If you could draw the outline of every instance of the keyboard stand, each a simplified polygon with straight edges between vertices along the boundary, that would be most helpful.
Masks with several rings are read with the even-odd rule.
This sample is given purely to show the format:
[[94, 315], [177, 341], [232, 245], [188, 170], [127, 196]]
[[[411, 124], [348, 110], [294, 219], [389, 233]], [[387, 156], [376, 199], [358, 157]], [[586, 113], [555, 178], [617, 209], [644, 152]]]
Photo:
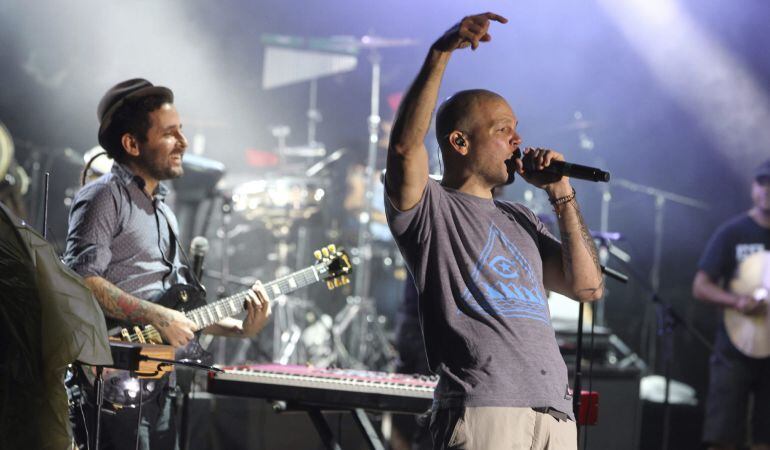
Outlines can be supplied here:
[[[273, 405], [275, 412], [303, 411], [308, 414], [321, 439], [324, 446], [327, 450], [343, 450], [335, 437], [325, 417], [323, 416], [321, 407], [316, 405], [299, 402], [275, 402]], [[337, 408], [323, 408], [324, 411], [346, 411], [352, 414], [368, 445], [371, 450], [384, 450], [385, 448], [380, 439], [365, 410], [360, 408], [351, 409]]]

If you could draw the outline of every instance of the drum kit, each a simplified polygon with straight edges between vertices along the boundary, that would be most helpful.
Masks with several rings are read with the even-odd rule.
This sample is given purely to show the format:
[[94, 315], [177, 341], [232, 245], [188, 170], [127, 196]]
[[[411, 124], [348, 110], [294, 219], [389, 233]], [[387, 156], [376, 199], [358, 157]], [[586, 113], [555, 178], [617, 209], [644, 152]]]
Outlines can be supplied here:
[[[387, 338], [407, 270], [386, 228], [382, 203], [382, 185], [375, 173], [380, 129], [379, 104], [380, 50], [416, 44], [412, 39], [387, 39], [374, 36], [316, 39], [266, 34], [261, 40], [265, 46], [262, 81], [264, 89], [274, 89], [297, 83], [308, 83], [307, 145], [289, 147], [285, 143], [291, 130], [285, 126], [275, 126], [270, 130], [278, 142], [272, 157], [273, 172], [265, 177], [232, 183], [224, 203], [232, 217], [216, 234], [223, 239], [223, 270], [217, 274], [208, 270], [209, 276], [216, 275], [221, 285], [233, 280], [227, 268], [260, 265], [248, 275], [271, 279], [294, 267], [316, 240], [333, 241], [346, 246], [352, 257], [354, 278], [343, 304], [330, 299], [295, 296], [276, 299], [273, 305], [273, 319], [260, 338], [249, 344], [223, 342], [213, 351], [218, 363], [235, 363], [250, 359], [270, 359], [275, 362], [326, 366], [335, 365], [355, 368], [382, 369], [392, 366], [396, 356]], [[372, 68], [371, 105], [368, 121], [369, 147], [364, 166], [355, 166], [347, 176], [344, 169], [351, 164], [338, 164], [350, 150], [343, 148], [329, 152], [316, 139], [316, 130], [323, 117], [317, 107], [318, 79], [354, 70], [362, 54], [367, 56]], [[373, 296], [389, 295], [388, 302], [393, 314], [386, 317]], [[252, 256], [263, 249], [268, 256], [257, 262]]]

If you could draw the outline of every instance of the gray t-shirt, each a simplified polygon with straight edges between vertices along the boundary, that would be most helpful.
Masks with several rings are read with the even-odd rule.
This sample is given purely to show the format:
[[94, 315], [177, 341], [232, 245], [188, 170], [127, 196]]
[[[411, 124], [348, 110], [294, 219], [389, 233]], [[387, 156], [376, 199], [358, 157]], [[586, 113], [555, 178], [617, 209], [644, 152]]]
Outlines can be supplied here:
[[481, 198], [444, 187], [430, 179], [419, 203], [409, 211], [399, 211], [385, 198], [389, 227], [414, 278], [419, 297], [419, 311], [430, 369], [441, 376], [434, 398], [438, 407], [464, 406], [552, 407], [573, 417], [566, 366], [557, 346], [543, 283], [542, 257], [557, 252], [560, 244], [530, 210], [521, 205]]

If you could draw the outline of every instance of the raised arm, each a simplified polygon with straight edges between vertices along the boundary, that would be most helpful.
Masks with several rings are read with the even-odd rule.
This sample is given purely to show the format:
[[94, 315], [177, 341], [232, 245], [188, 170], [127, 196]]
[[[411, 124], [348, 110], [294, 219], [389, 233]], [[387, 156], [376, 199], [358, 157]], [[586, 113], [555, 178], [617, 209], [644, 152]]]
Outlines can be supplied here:
[[490, 21], [507, 22], [504, 17], [491, 13], [486, 13], [466, 17], [447, 31], [433, 44], [418, 74], [401, 103], [392, 128], [387, 158], [386, 183], [389, 197], [394, 206], [401, 210], [409, 210], [418, 203], [425, 188], [429, 176], [428, 157], [424, 143], [435, 107], [442, 78], [451, 55], [454, 50], [471, 46], [474, 50], [482, 43], [492, 39], [488, 32]]

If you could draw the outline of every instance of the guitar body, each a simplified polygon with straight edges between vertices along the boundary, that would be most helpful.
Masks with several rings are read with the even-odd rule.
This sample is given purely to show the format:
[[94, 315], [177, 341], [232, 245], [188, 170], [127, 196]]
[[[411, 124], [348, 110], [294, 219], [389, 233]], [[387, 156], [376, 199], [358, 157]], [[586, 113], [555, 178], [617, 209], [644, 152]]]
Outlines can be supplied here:
[[[142, 403], [154, 399], [157, 392], [158, 380], [163, 374], [130, 373], [124, 370], [106, 368], [103, 373], [104, 385], [104, 400], [114, 408], [131, 407], [138, 405], [139, 401], [138, 391], [141, 385], [142, 391]], [[167, 290], [156, 302], [162, 306], [184, 312], [206, 305], [205, 293], [196, 287], [177, 283]], [[185, 346], [175, 350], [174, 360], [184, 359], [197, 360], [204, 364], [211, 364], [213, 360], [212, 355], [202, 348], [198, 339], [201, 332], [196, 332], [195, 337]], [[123, 330], [132, 330], [136, 336], [142, 335], [136, 332], [144, 327], [113, 320], [110, 326], [124, 327]], [[93, 382], [93, 373], [87, 375], [91, 385]], [[111, 339], [123, 340], [119, 334]], [[190, 369], [180, 367], [178, 371], [183, 372]], [[157, 344], [161, 343], [154, 341], [150, 343]]]
[[156, 302], [162, 306], [184, 312], [206, 305], [206, 301], [205, 292], [194, 286], [182, 284], [178, 284], [171, 286]]
[[[734, 346], [747, 356], [755, 358], [765, 358], [770, 356], [770, 316], [767, 309], [761, 314], [755, 315], [746, 315], [732, 308], [726, 308], [724, 312], [724, 323], [729, 337]], [[768, 289], [770, 289], [770, 252], [764, 251], [755, 253], [746, 258], [739, 266], [735, 276], [729, 286], [731, 292], [741, 295], [749, 295], [759, 300], [767, 297]]]

